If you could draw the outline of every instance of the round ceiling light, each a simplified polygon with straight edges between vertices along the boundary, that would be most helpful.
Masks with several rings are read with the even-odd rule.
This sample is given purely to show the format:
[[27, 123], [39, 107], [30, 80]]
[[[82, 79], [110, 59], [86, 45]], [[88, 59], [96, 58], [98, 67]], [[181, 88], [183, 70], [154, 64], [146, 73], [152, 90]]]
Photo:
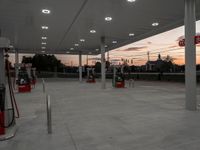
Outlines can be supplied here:
[[42, 40], [46, 40], [48, 38], [46, 37], [42, 37]]
[[73, 44], [77, 47], [80, 45], [78, 44]]
[[96, 33], [96, 30], [90, 30], [90, 33]]
[[45, 51], [40, 51], [43, 53], [45, 53]]
[[134, 33], [129, 33], [130, 38], [131, 37], [135, 35]]
[[136, 1], [137, 0], [128, 0], [126, 1], [132, 3]]
[[96, 49], [96, 51], [99, 51], [99, 49]]
[[46, 49], [46, 47], [41, 47], [42, 49]]
[[153, 24], [152, 22], [152, 26], [157, 27], [155, 26], [159, 26], [159, 23], [158, 22], [154, 22]]
[[44, 45], [48, 44], [45, 42], [40, 43], [43, 45]]
[[85, 42], [85, 39], [80, 39], [80, 42]]
[[74, 50], [74, 48], [70, 48], [70, 50]]
[[117, 44], [117, 41], [112, 41], [113, 44]]
[[47, 30], [48, 28], [48, 26], [41, 26], [41, 27], [43, 30]]
[[50, 10], [46, 9], [42, 9], [42, 13], [46, 14], [50, 14], [52, 12]]
[[112, 17], [105, 17], [105, 21], [109, 22], [112, 21]]

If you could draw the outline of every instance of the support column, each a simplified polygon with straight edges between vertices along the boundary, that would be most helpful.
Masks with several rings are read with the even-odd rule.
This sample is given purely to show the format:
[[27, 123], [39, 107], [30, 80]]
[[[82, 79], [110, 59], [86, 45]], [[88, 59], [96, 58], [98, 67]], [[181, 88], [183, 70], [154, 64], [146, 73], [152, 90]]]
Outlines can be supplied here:
[[18, 79], [19, 69], [19, 53], [17, 48], [15, 51], [15, 73], [16, 81]]
[[82, 82], [82, 52], [80, 50], [79, 55], [79, 81]]
[[195, 111], [197, 108], [197, 91], [196, 86], [197, 82], [196, 77], [196, 48], [194, 38], [196, 34], [196, 23], [195, 4], [195, 0], [185, 0], [185, 46], [185, 77], [186, 95], [186, 109], [189, 110]]
[[0, 49], [0, 71], [1, 69], [0, 74], [0, 84], [4, 84], [5, 85], [6, 84], [5, 80], [6, 82], [5, 71], [5, 67], [4, 54], [4, 50], [2, 49]]
[[107, 53], [107, 60], [109, 63], [110, 59], [109, 50]]
[[102, 89], [105, 89], [106, 87], [106, 78], [105, 69], [106, 65], [105, 56], [105, 37], [101, 37], [101, 77]]
[[87, 54], [86, 60], [86, 64], [88, 67], [88, 56]]

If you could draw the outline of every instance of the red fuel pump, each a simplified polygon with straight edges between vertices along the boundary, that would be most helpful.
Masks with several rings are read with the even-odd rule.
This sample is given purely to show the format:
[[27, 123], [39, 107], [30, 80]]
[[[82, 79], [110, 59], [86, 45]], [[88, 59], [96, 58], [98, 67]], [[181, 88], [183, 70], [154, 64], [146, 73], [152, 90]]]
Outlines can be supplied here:
[[[19, 113], [17, 105], [14, 94], [12, 84], [10, 72], [10, 64], [8, 60], [9, 55], [6, 53], [5, 58], [5, 66], [8, 80], [8, 87], [10, 98], [10, 103], [11, 105], [9, 109], [5, 107], [7, 106], [5, 105], [6, 99], [6, 88], [5, 84], [0, 84], [0, 136], [0, 140], [3, 140], [7, 138], [1, 138], [2, 137], [7, 134], [7, 130], [15, 125], [15, 118], [19, 118]], [[6, 48], [6, 52], [9, 51]], [[11, 137], [13, 137], [13, 135], [8, 136]], [[15, 110], [16, 112], [16, 117], [15, 114]], [[12, 115], [12, 116], [9, 115], [13, 114]], [[5, 121], [6, 120], [8, 121]]]
[[117, 68], [117, 66], [114, 66], [113, 70], [114, 68], [113, 73], [114, 71], [113, 76], [113, 87], [118, 88], [125, 88], [125, 81], [123, 72], [123, 68]]
[[21, 93], [31, 92], [31, 80], [27, 72], [25, 64], [23, 67], [21, 67], [19, 71], [17, 85], [18, 83], [18, 92]]

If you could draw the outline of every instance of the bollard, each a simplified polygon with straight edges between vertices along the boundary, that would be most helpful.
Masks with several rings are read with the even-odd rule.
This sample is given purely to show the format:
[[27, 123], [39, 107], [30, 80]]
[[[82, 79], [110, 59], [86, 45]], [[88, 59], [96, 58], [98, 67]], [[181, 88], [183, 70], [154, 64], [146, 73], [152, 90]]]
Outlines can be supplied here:
[[129, 82], [129, 88], [132, 88], [130, 87], [134, 88], [135, 86], [135, 80], [134, 79], [130, 79]]
[[52, 134], [52, 124], [51, 111], [51, 104], [50, 97], [48, 94], [46, 97], [47, 111], [47, 128], [48, 134]]

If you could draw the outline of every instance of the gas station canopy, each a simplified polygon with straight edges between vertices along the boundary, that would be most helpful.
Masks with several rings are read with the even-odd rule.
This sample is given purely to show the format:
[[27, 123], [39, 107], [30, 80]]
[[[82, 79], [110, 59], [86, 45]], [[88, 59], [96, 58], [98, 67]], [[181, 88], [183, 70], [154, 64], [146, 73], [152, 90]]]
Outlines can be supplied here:
[[[0, 0], [0, 24], [1, 36], [9, 38], [14, 48], [19, 50], [20, 53], [39, 53], [42, 51], [46, 51], [47, 53], [60, 54], [65, 54], [67, 53], [78, 54], [81, 50], [83, 54], [100, 54], [100, 40], [102, 36], [106, 38], [107, 51], [130, 43], [131, 43], [180, 26], [184, 24], [184, 0]], [[197, 19], [200, 19], [200, 1], [196, 0]]]

